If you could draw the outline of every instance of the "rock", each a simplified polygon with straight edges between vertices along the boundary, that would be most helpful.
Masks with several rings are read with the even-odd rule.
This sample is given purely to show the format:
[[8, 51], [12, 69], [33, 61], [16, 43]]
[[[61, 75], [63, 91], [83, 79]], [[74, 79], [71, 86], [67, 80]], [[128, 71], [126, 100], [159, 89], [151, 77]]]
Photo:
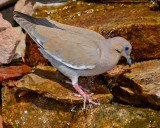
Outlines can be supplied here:
[[[68, 1], [69, 0], [45, 0], [47, 1], [41, 0], [20, 0], [16, 3], [15, 8], [14, 10], [17, 11], [22, 12], [26, 14], [32, 15], [34, 8], [34, 7], [39, 6], [53, 6], [58, 7], [66, 4], [64, 3]], [[146, 0], [135, 0], [137, 1], [133, 0], [113, 0], [115, 1], [111, 0], [93, 0], [95, 1], [93, 1], [91, 0], [87, 2], [95, 2], [104, 3], [108, 3], [112, 2], [113, 4], [113, 2], [117, 3], [121, 2], [119, 3], [123, 2], [122, 3], [124, 2], [131, 3], [138, 3], [143, 2], [141, 3], [149, 2]]]
[[33, 11], [35, 6], [39, 5], [40, 6], [46, 5], [50, 6], [53, 5], [51, 6], [56, 6], [56, 7], [63, 4], [63, 2], [69, 1], [67, 0], [49, 0], [45, 1], [41, 0], [19, 0], [16, 4], [14, 10], [17, 11], [30, 15], [32, 15]]
[[[82, 128], [94, 128], [92, 127], [99, 128], [147, 128], [148, 126], [155, 127], [153, 126], [157, 127], [159, 124], [159, 122], [160, 116], [156, 114], [158, 112], [159, 114], [159, 111], [154, 111], [150, 109], [134, 108], [134, 107], [115, 104], [105, 104], [100, 107], [101, 108], [96, 108], [92, 110], [92, 113], [89, 112], [84, 118], [84, 115], [82, 113], [78, 118], [70, 123], [70, 127], [73, 128], [77, 127]], [[153, 113], [157, 115], [158, 116], [154, 116], [152, 115]]]
[[2, 107], [0, 107], [0, 128], [3, 128], [3, 124], [2, 115]]
[[35, 3], [36, 0], [19, 0], [16, 4], [14, 8], [14, 11], [18, 11], [26, 14], [31, 15], [33, 11], [33, 7]]
[[[160, 108], [160, 65], [160, 60], [152, 60], [144, 62], [134, 64], [134, 65], [131, 70], [122, 74], [116, 73], [112, 73], [112, 83], [110, 79], [109, 86], [111, 91], [113, 95], [117, 97], [121, 100], [130, 104], [140, 105], [142, 106], [154, 108]], [[118, 77], [113, 77], [116, 76]]]
[[91, 128], [93, 127], [98, 128], [102, 127], [109, 128], [115, 127], [119, 128], [123, 127], [130, 128], [141, 128], [154, 127], [158, 127], [160, 123], [160, 112], [151, 109], [145, 108], [138, 108], [126, 105], [110, 104], [102, 104], [99, 106], [87, 106], [85, 112], [80, 109], [83, 105], [75, 104], [71, 104], [62, 102], [49, 98], [44, 97], [32, 91], [29, 92], [25, 95], [21, 97], [18, 96], [19, 90], [15, 87], [3, 87], [2, 92], [2, 113], [4, 124], [9, 127], [15, 127], [28, 128], [32, 127], [37, 128], [41, 127], [48, 128], [62, 128], [67, 127], [74, 128], [78, 127], [79, 128], [87, 128], [87, 127]]
[[[33, 16], [42, 17], [49, 17], [50, 19], [55, 20], [62, 23], [76, 26], [91, 29], [101, 34], [107, 38], [117, 36], [121, 36], [125, 38], [130, 41], [133, 47], [132, 53], [131, 57], [137, 62], [145, 60], [155, 59], [160, 57], [160, 51], [159, 53], [160, 46], [160, 42], [159, 38], [160, 32], [159, 27], [160, 29], [160, 12], [155, 12], [150, 10], [149, 7], [150, 3], [146, 2], [147, 3], [139, 3], [135, 4], [131, 3], [115, 3], [105, 4], [87, 3], [80, 1], [76, 2], [70, 1], [65, 4], [59, 7], [49, 6], [39, 6], [35, 7], [34, 11]], [[28, 61], [28, 65], [33, 63]], [[36, 50], [31, 49], [35, 52]], [[30, 58], [25, 58], [29, 60]], [[26, 52], [29, 53], [29, 51]], [[29, 57], [31, 56], [26, 56]]]
[[[67, 80], [70, 81], [59, 72], [53, 67], [49, 66], [42, 66], [38, 68], [33, 71], [35, 72], [26, 75], [15, 83], [16, 87], [21, 90], [30, 91], [36, 92], [46, 97], [69, 103], [83, 103], [83, 98], [75, 96], [74, 93], [76, 93], [74, 89], [71, 84], [67, 84], [65, 81]], [[90, 82], [88, 87], [94, 94], [92, 97], [93, 100], [99, 100], [96, 102], [102, 102], [100, 103], [106, 102], [104, 103], [111, 101], [112, 97], [112, 96], [109, 91], [103, 83], [97, 77], [91, 82]], [[87, 83], [88, 79], [86, 78], [81, 78], [80, 81], [81, 84], [86, 83]], [[92, 82], [94, 83], [93, 86], [91, 86]]]
[[17, 24], [14, 20], [13, 18], [14, 4], [11, 5], [4, 8], [0, 9], [0, 13], [2, 14], [4, 20], [8, 21], [13, 27], [16, 26], [17, 26]]
[[14, 28], [19, 35], [21, 39], [20, 43], [18, 44], [16, 50], [14, 58], [15, 59], [23, 58], [22, 59], [24, 63], [25, 61], [24, 59], [25, 55], [26, 43], [25, 42], [26, 34], [23, 33], [25, 32], [23, 32], [21, 27], [19, 25], [18, 27], [14, 27]]
[[1, 13], [0, 15], [0, 25], [1, 23], [0, 30], [0, 52], [1, 54], [0, 59], [0, 63], [5, 64], [7, 64], [11, 62], [14, 56], [15, 52], [15, 50], [20, 40], [19, 36], [18, 35], [14, 29], [12, 27], [9, 22], [3, 19]]
[[155, 11], [160, 11], [160, 1], [156, 0], [152, 0], [153, 3], [152, 4], [150, 7], [150, 10]]
[[28, 66], [24, 64], [20, 63], [17, 63], [13, 64], [9, 66], [4, 66], [0, 67], [0, 82], [6, 80], [10, 79], [14, 79], [22, 76], [27, 73], [31, 70], [31, 67]]
[[29, 36], [28, 34], [26, 37], [26, 46], [24, 58], [24, 62], [28, 65], [31, 66], [35, 66], [41, 64], [39, 65], [44, 65], [48, 63], [48, 60], [43, 57], [43, 56], [38, 49], [37, 43], [36, 45], [35, 43]]
[[11, 4], [16, 2], [18, 0], [1, 0], [0, 3], [0, 8], [4, 7]]

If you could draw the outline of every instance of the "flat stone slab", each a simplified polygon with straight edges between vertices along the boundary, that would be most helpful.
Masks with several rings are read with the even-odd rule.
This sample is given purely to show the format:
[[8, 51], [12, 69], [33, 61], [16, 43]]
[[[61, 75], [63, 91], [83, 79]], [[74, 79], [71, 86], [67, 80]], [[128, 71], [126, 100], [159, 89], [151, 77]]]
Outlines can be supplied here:
[[[160, 60], [149, 60], [151, 61], [146, 61], [139, 63], [135, 63], [131, 69], [131, 70], [128, 71], [123, 73], [124, 74], [118, 74], [118, 75], [115, 81], [114, 77], [111, 79], [114, 81], [110, 82], [110, 88], [112, 88], [112, 94], [120, 99], [125, 102], [132, 104], [140, 105], [148, 107], [156, 108], [160, 108]], [[116, 72], [115, 75], [116, 77]]]
[[[57, 99], [55, 100], [71, 103], [83, 103], [83, 98], [79, 97], [80, 96], [75, 96], [76, 93], [74, 89], [71, 84], [69, 84], [65, 83], [66, 80], [70, 81], [67, 79], [59, 72], [53, 67], [49, 66], [42, 66], [38, 69], [34, 69], [36, 70], [26, 75], [21, 79], [16, 82], [15, 85], [18, 89], [22, 90], [35, 92], [44, 96], [48, 98]], [[107, 103], [111, 101], [112, 97], [107, 87], [97, 78], [95, 78], [94, 83], [94, 85], [89, 88], [92, 90], [90, 91], [95, 93], [91, 98], [91, 99], [101, 103]], [[82, 78], [80, 81], [86, 82], [87, 78]]]
[[17, 78], [22, 76], [27, 73], [31, 70], [31, 69], [32, 68], [27, 65], [20, 63], [15, 63], [15, 64], [4, 66], [0, 66], [0, 81], [11, 79]]

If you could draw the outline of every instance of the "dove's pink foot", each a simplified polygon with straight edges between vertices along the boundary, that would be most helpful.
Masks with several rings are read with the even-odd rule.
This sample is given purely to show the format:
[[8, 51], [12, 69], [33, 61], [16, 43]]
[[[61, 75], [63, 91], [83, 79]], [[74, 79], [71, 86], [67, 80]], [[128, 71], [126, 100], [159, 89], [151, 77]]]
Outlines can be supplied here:
[[91, 100], [90, 98], [93, 94], [94, 93], [89, 94], [85, 94], [83, 90], [80, 88], [78, 84], [76, 84], [72, 86], [80, 93], [80, 95], [84, 98], [83, 109], [84, 111], [86, 106], [86, 102], [88, 99], [89, 103], [91, 103], [95, 105], [100, 105], [100, 103], [97, 103]]

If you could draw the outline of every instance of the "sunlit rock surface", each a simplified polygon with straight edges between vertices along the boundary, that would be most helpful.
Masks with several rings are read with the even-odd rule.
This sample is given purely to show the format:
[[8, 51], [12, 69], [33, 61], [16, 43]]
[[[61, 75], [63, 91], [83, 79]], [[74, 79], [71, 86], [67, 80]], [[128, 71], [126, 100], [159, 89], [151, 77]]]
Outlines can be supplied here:
[[[18, 89], [28, 91], [33, 91], [42, 95], [46, 97], [55, 99], [61, 101], [71, 103], [83, 103], [83, 98], [76, 96], [76, 92], [72, 86], [71, 84], [68, 84], [64, 81], [68, 81], [70, 80], [65, 77], [53, 67], [47, 66], [41, 66], [41, 67], [34, 69], [36, 70], [31, 73], [26, 75], [21, 79], [15, 83], [16, 87], [18, 87]], [[91, 80], [86, 78], [81, 78], [80, 81], [79, 81], [82, 86], [86, 87], [86, 89], [91, 90], [89, 91], [94, 93], [94, 96], [93, 94], [92, 99], [97, 101], [98, 102], [103, 103], [107, 103], [111, 101], [112, 97], [108, 89], [103, 83], [100, 79], [96, 78], [92, 78]]]
[[2, 66], [0, 68], [0, 81], [3, 80], [11, 79], [14, 78], [19, 77], [27, 73], [31, 70], [31, 67], [28, 66], [24, 64], [20, 63], [14, 63], [10, 65]]
[[2, 66], [0, 68], [0, 84], [7, 86], [14, 86], [14, 82], [18, 79], [19, 79], [26, 74], [31, 70], [31, 67], [28, 66], [24, 64], [20, 63], [11, 63], [13, 64]]
[[108, 86], [113, 94], [113, 95], [117, 97], [123, 101], [132, 104], [141, 105], [147, 107], [158, 108], [159, 110], [160, 106], [160, 64], [160, 60], [149, 60], [151, 61], [146, 61], [139, 63], [135, 63], [131, 69], [132, 70], [126, 70], [123, 74], [119, 74], [119, 72], [112, 73], [113, 77], [111, 81], [109, 81], [109, 86]]
[[[132, 53], [132, 57], [136, 61], [140, 61], [154, 59], [160, 57], [160, 51], [159, 53], [160, 46], [160, 42], [159, 38], [160, 32], [160, 12], [151, 11], [149, 8], [150, 2], [126, 3], [109, 3], [105, 4], [99, 3], [89, 3], [80, 1], [76, 2], [70, 1], [58, 7], [52, 6], [36, 6], [34, 10], [33, 16], [40, 17], [47, 17], [51, 19], [62, 23], [80, 27], [84, 28], [91, 29], [101, 34], [107, 38], [117, 36], [121, 36], [125, 38], [130, 41], [133, 47]], [[35, 57], [35, 62], [31, 61], [34, 60], [31, 58], [30, 49], [37, 54], [39, 54], [38, 50], [37, 51], [35, 46], [36, 49], [28, 48], [26, 51], [26, 59], [27, 64], [33, 65], [37, 65], [38, 60]]]
[[139, 108], [132, 107], [132, 106], [116, 104], [102, 104], [99, 106], [93, 106], [88, 106], [88, 104], [85, 112], [81, 110], [82, 106], [81, 104], [74, 104], [66, 103], [52, 99], [53, 98], [47, 98], [34, 92], [29, 92], [24, 95], [20, 97], [19, 96], [20, 91], [15, 88], [4, 87], [2, 91], [3, 91], [2, 98], [2, 103], [3, 108], [2, 110], [3, 120], [7, 127], [16, 127], [14, 128], [20, 127], [27, 128], [31, 127], [64, 128], [64, 127], [79, 128], [93, 127], [98, 128], [102, 127], [109, 128], [115, 127], [122, 128], [120, 127], [131, 128], [147, 128], [150, 126], [158, 127], [160, 123], [160, 112], [149, 109]]
[[15, 6], [14, 9], [14, 11], [18, 11], [26, 14], [31, 15], [33, 11], [33, 7], [35, 3], [35, 0], [18, 0], [18, 1]]
[[35, 6], [39, 5], [40, 6], [46, 5], [51, 6], [51, 5], [55, 6], [59, 6], [60, 5], [69, 0], [44, 0], [46, 1], [42, 0], [19, 0], [16, 4], [14, 10], [17, 11], [22, 12], [26, 14], [31, 15], [33, 13], [34, 7]]
[[14, 30], [9, 22], [3, 19], [2, 15], [0, 13], [0, 56], [1, 54], [0, 59], [0, 63], [3, 64], [7, 64], [11, 62], [14, 56], [15, 52], [17, 46], [20, 41], [20, 39], [18, 35], [15, 30]]

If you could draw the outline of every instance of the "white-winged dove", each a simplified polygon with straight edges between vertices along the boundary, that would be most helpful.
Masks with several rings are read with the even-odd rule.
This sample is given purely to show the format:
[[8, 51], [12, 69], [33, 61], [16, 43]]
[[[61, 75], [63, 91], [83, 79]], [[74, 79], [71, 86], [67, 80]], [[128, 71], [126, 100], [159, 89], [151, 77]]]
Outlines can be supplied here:
[[124, 56], [127, 60], [131, 67], [131, 63], [130, 54], [132, 47], [130, 43], [125, 39], [121, 37], [117, 37], [106, 39], [102, 36], [94, 31], [82, 28], [72, 26], [63, 24], [44, 18], [37, 18], [18, 12], [14, 12], [14, 18], [17, 23], [26, 31], [37, 44], [41, 53], [42, 53], [44, 57], [48, 59], [53, 66], [55, 67], [72, 81], [73, 86], [80, 94], [84, 99], [83, 109], [85, 109], [86, 104], [86, 100], [93, 104], [97, 105], [100, 104], [95, 102], [90, 99], [91, 94], [86, 94], [81, 88], [78, 84], [78, 76], [91, 76], [101, 74], [112, 69], [112, 68], [116, 66], [121, 56]]

